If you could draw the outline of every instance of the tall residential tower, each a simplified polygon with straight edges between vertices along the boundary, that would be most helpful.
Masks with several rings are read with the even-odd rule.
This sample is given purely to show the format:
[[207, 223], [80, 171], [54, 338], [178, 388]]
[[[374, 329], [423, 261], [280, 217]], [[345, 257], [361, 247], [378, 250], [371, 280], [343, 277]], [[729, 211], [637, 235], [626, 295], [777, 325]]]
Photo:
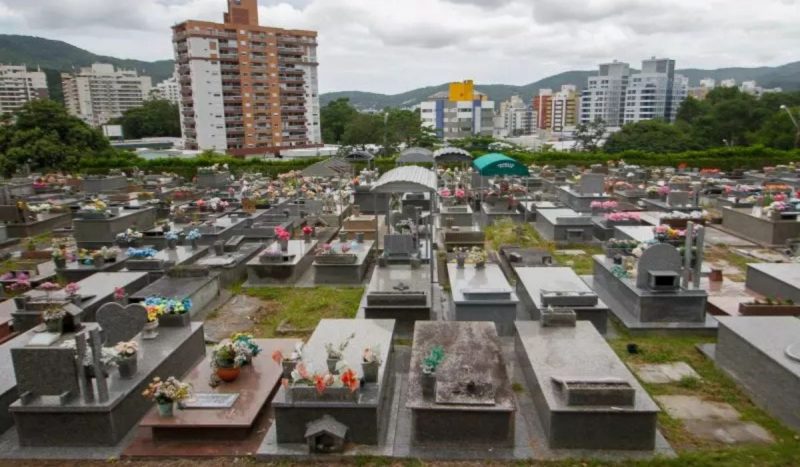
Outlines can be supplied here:
[[99, 126], [106, 124], [109, 120], [120, 117], [126, 111], [133, 108], [142, 106], [144, 101], [149, 98], [152, 82], [150, 76], [139, 76], [135, 70], [116, 70], [113, 65], [96, 63], [89, 67], [84, 67], [73, 73], [62, 73], [62, 83], [65, 105], [69, 113], [80, 118], [90, 125]]
[[181, 116], [182, 130], [186, 149], [217, 150], [240, 156], [273, 152], [292, 147], [308, 147], [321, 144], [320, 115], [318, 90], [317, 33], [313, 31], [289, 30], [259, 25], [257, 0], [229, 0], [223, 23], [189, 20], [173, 27], [173, 41], [181, 93]]
[[26, 66], [22, 66], [0, 65], [0, 114], [12, 112], [17, 110], [25, 104], [35, 99], [42, 99], [48, 97], [48, 92], [46, 76], [44, 72], [40, 71], [28, 71]]

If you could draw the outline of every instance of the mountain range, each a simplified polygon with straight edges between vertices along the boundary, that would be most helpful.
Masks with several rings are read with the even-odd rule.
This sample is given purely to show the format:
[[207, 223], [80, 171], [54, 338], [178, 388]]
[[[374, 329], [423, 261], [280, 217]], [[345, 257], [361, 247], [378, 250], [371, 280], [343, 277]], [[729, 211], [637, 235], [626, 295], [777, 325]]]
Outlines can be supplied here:
[[[60, 73], [99, 62], [112, 64], [117, 67], [136, 70], [143, 74], [151, 76], [154, 84], [172, 76], [174, 65], [173, 59], [151, 62], [97, 55], [62, 41], [19, 35], [0, 35], [0, 64], [25, 64], [31, 67], [39, 67], [47, 73], [50, 96], [56, 100], [62, 100]], [[746, 80], [754, 80], [766, 88], [780, 87], [787, 91], [800, 90], [800, 61], [774, 67], [703, 69], [685, 69], [676, 71], [689, 78], [691, 86], [697, 86], [702, 78], [713, 78], [719, 80], [731, 78], [740, 83]], [[388, 107], [412, 107], [436, 93], [447, 89], [447, 83], [436, 86], [424, 87], [393, 95], [356, 91], [348, 91], [324, 93], [319, 96], [322, 105], [339, 98], [348, 98], [353, 105], [360, 109], [382, 109]], [[528, 102], [542, 88], [558, 89], [564, 84], [573, 84], [581, 88], [595, 71], [566, 71], [525, 85], [485, 84], [476, 84], [476, 89], [488, 95], [491, 100], [498, 102], [505, 100], [514, 95], [519, 95]]]

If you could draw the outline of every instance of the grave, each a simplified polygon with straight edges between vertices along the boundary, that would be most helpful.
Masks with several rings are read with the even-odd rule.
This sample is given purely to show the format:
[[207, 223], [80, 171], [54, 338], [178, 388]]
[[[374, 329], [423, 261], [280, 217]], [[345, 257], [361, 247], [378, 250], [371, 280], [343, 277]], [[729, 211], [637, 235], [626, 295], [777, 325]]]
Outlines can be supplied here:
[[702, 207], [698, 205], [699, 192], [696, 193], [683, 190], [678, 190], [673, 188], [667, 196], [666, 200], [646, 198], [642, 200], [646, 209], [658, 211], [669, 212], [677, 211], [686, 213], [694, 211], [701, 211]]
[[534, 222], [536, 221], [541, 210], [562, 208], [564, 207], [560, 202], [546, 201], [535, 201], [521, 201], [519, 205], [518, 209], [522, 211], [523, 221], [526, 222]]
[[218, 274], [213, 272], [206, 268], [188, 268], [173, 270], [154, 282], [130, 296], [130, 302], [141, 302], [150, 297], [161, 297], [182, 299], [189, 298], [192, 302], [191, 315], [197, 315], [212, 301], [219, 295], [220, 289]]
[[470, 227], [474, 224], [472, 207], [466, 204], [462, 205], [440, 206], [439, 211], [440, 226], [449, 227], [455, 226], [462, 227]]
[[306, 445], [306, 427], [327, 414], [348, 427], [348, 441], [356, 444], [377, 445], [385, 442], [390, 415], [394, 376], [393, 370], [390, 365], [395, 324], [394, 320], [340, 319], [322, 319], [304, 347], [302, 358], [306, 365], [311, 365], [318, 373], [325, 374], [327, 355], [325, 344], [330, 343], [336, 346], [353, 335], [343, 354], [343, 359], [361, 378], [364, 374], [360, 364], [363, 350], [368, 347], [379, 347], [381, 364], [378, 371], [376, 383], [366, 383], [351, 397], [345, 400], [337, 400], [333, 394], [328, 398], [324, 395], [315, 397], [316, 390], [310, 387], [311, 396], [301, 398], [293, 383], [286, 387], [280, 386], [272, 402], [275, 422], [259, 451], [259, 455], [281, 455], [283, 449], [291, 450], [291, 446]]
[[569, 267], [552, 267], [548, 268], [532, 267], [515, 267], [514, 271], [518, 278], [516, 285], [516, 291], [525, 308], [534, 320], [540, 320], [542, 313], [550, 307], [566, 307], [574, 311], [578, 320], [590, 321], [601, 334], [605, 334], [607, 329], [608, 307], [597, 296], [592, 289]]
[[556, 191], [559, 201], [571, 209], [577, 212], [584, 213], [592, 211], [591, 204], [598, 201], [602, 202], [614, 199], [611, 195], [605, 193], [605, 175], [592, 173], [583, 173], [578, 185], [574, 187], [566, 185], [558, 187]]
[[[613, 313], [629, 330], [656, 330], [692, 331], [712, 333], [716, 330], [716, 319], [706, 315], [707, 292], [700, 287], [700, 270], [702, 266], [702, 258], [695, 260], [695, 268], [688, 268], [692, 257], [682, 259], [677, 249], [669, 244], [656, 244], [647, 248], [638, 260], [634, 277], [621, 276], [620, 272], [625, 266], [614, 264], [614, 260], [603, 255], [594, 255], [594, 271], [591, 286], [601, 300], [605, 302]], [[693, 282], [691, 289], [688, 280], [691, 271]], [[696, 249], [703, 250], [701, 240]]]
[[679, 383], [685, 379], [690, 378], [699, 380], [700, 377], [691, 366], [684, 362], [673, 362], [661, 364], [645, 364], [631, 365], [637, 375], [643, 382], [651, 384], [658, 384]]
[[593, 237], [593, 228], [592, 217], [587, 214], [582, 214], [570, 209], [547, 209], [539, 212], [536, 219], [535, 228], [546, 240], [559, 242], [578, 243], [583, 243], [592, 241]]
[[632, 240], [642, 243], [651, 242], [656, 238], [652, 226], [617, 226], [614, 230], [614, 234], [613, 238], [620, 240]]
[[94, 263], [88, 264], [78, 261], [67, 262], [65, 268], [57, 268], [56, 270], [59, 277], [68, 282], [76, 282], [87, 278], [94, 274], [99, 273], [117, 272], [125, 268], [128, 257], [124, 249], [116, 257], [112, 259], [106, 258], [102, 266], [98, 268]]
[[[236, 245], [236, 250], [229, 252], [223, 251], [222, 255], [217, 254], [207, 256], [198, 260], [196, 264], [198, 267], [207, 268], [218, 275], [220, 286], [224, 288], [243, 281], [247, 278], [248, 263], [254, 259], [263, 249], [265, 245], [258, 243], [245, 243], [247, 244]], [[222, 247], [227, 250], [227, 243]]]
[[[347, 255], [333, 254], [316, 256], [313, 261], [314, 283], [319, 284], [353, 285], [362, 283], [367, 272], [375, 246], [375, 242], [371, 240], [366, 240], [362, 243], [350, 242], [351, 248]], [[333, 251], [342, 251], [338, 240], [331, 243]]]
[[485, 243], [485, 233], [483, 227], [473, 226], [464, 227], [458, 226], [444, 227], [438, 229], [440, 233], [440, 241], [446, 251], [451, 251], [456, 248], [463, 247], [471, 247], [475, 246], [482, 247]]
[[797, 396], [800, 392], [800, 320], [794, 317], [719, 317], [718, 341], [716, 345], [709, 346], [716, 364], [745, 389], [757, 405], [795, 430], [800, 430], [800, 400]]
[[213, 189], [223, 189], [228, 187], [231, 182], [231, 174], [227, 171], [198, 171], [196, 178], [196, 185], [198, 188]]
[[482, 203], [481, 202], [480, 225], [483, 227], [489, 226], [502, 219], [510, 219], [514, 222], [523, 222], [523, 214], [519, 211], [509, 202], [505, 200], [498, 200], [493, 203], [488, 200]]
[[126, 175], [87, 175], [82, 179], [81, 190], [86, 193], [95, 194], [127, 190], [128, 182]]
[[[173, 417], [160, 417], [155, 407], [149, 410], [139, 424], [140, 428], [137, 436], [125, 450], [124, 455], [134, 457], [215, 456], [246, 456], [256, 451], [265, 434], [269, 421], [270, 404], [282, 379], [283, 371], [270, 357], [276, 350], [288, 356], [300, 341], [293, 339], [256, 339], [262, 351], [250, 365], [243, 367], [239, 377], [233, 382], [210, 387], [208, 383], [212, 373], [209, 356], [192, 369], [183, 381], [193, 385], [196, 400], [183, 410], [176, 411]], [[220, 407], [206, 407], [211, 403], [219, 401], [221, 405], [229, 405], [232, 398], [232, 405]]]
[[[226, 241], [234, 236], [245, 232], [247, 223], [252, 225], [253, 221], [246, 217], [241, 217], [237, 215], [230, 214], [213, 218], [198, 227], [197, 227], [202, 235], [198, 241], [199, 245], [212, 245], [219, 241]], [[183, 230], [188, 231], [188, 228]]]
[[593, 326], [586, 321], [577, 321], [574, 326], [543, 327], [543, 322], [516, 321], [515, 351], [524, 376], [530, 389], [537, 414], [546, 434], [549, 447], [555, 449], [642, 450], [649, 451], [655, 449], [658, 407]]
[[751, 291], [768, 298], [774, 299], [791, 300], [795, 303], [800, 303], [800, 264], [796, 263], [756, 263], [747, 265], [746, 278], [745, 287]]
[[65, 212], [47, 212], [35, 213], [31, 212], [26, 209], [21, 210], [15, 205], [0, 205], [0, 220], [5, 222], [5, 231], [6, 237], [17, 238], [27, 238], [49, 233], [54, 230], [69, 227], [71, 224], [71, 216], [68, 210]]
[[764, 246], [785, 246], [788, 240], [800, 237], [800, 224], [797, 220], [797, 213], [791, 213], [791, 217], [772, 218], [765, 215], [754, 215], [753, 209], [741, 208], [722, 208], [722, 228], [733, 234]]
[[[500, 339], [494, 326], [486, 322], [441, 322], [419, 322], [415, 328], [408, 379], [406, 407], [411, 410], [411, 443], [421, 445], [443, 443], [465, 443], [492, 446], [513, 446], [514, 441], [516, 404], [501, 348]], [[435, 372], [435, 382], [433, 390], [429, 395], [424, 392], [422, 380], [422, 362], [436, 345], [444, 349], [444, 359]]]
[[313, 262], [318, 245], [317, 240], [313, 239], [308, 243], [303, 240], [289, 240], [287, 252], [281, 251], [278, 243], [273, 243], [262, 251], [260, 255], [252, 258], [246, 263], [247, 271], [247, 287], [272, 284], [294, 284], [309, 268]]
[[474, 264], [466, 264], [463, 269], [459, 269], [456, 263], [448, 263], [447, 268], [451, 290], [450, 319], [457, 321], [486, 321], [493, 322], [497, 328], [498, 335], [508, 336], [513, 334], [513, 323], [517, 317], [518, 297], [506, 279], [500, 267], [494, 263], [486, 263], [483, 268], [476, 268]]
[[405, 335], [410, 335], [416, 321], [425, 321], [431, 319], [431, 282], [429, 269], [423, 267], [414, 269], [407, 265], [386, 265], [388, 266], [375, 268], [360, 305], [363, 310], [363, 317], [367, 319], [394, 319], [396, 323], [396, 331]]
[[391, 194], [387, 193], [374, 193], [371, 191], [372, 185], [356, 185], [353, 189], [353, 200], [352, 204], [359, 206], [361, 212], [368, 214], [383, 214], [388, 213]]
[[208, 247], [201, 247], [193, 248], [190, 246], [179, 245], [174, 249], [166, 248], [160, 251], [150, 258], [129, 258], [125, 265], [127, 271], [147, 272], [151, 281], [157, 280], [168, 270], [175, 267], [189, 266], [197, 262], [201, 258], [205, 257], [209, 249]]
[[431, 197], [430, 193], [426, 192], [421, 193], [404, 193], [401, 198], [401, 204], [403, 208], [410, 207], [418, 207], [424, 211], [431, 211]]
[[[63, 334], [58, 342], [49, 346], [28, 346], [36, 332], [32, 330], [11, 342], [11, 354], [20, 354], [14, 358], [20, 395], [31, 394], [13, 403], [9, 409], [14, 418], [20, 446], [46, 447], [101, 446], [113, 446], [120, 442], [153, 405], [141, 395], [142, 391], [154, 376], [183, 375], [201, 359], [205, 351], [202, 323], [192, 323], [189, 327], [161, 328], [157, 339], [141, 341], [139, 353], [138, 372], [131, 379], [121, 379], [115, 374], [106, 377], [98, 365], [94, 365], [95, 387], [82, 383], [83, 365], [73, 365], [71, 369], [66, 360], [74, 361], [73, 350], [64, 351], [56, 345], [76, 336]], [[89, 325], [78, 336], [89, 333], [91, 337], [90, 345], [95, 349], [100, 349], [100, 334], [98, 325]], [[62, 398], [43, 397], [52, 394], [66, 395]]]
[[[346, 233], [348, 238], [351, 239], [355, 238], [356, 234], [363, 233], [366, 240], [376, 240], [376, 228], [384, 227], [383, 226], [385, 220], [379, 217], [377, 220], [375, 215], [367, 215], [358, 213], [360, 214], [353, 214], [344, 221], [340, 230], [340, 233]], [[383, 231], [382, 229], [378, 231]]]
[[134, 209], [130, 208], [121, 209], [118, 214], [105, 218], [74, 218], [73, 223], [74, 235], [78, 248], [97, 248], [115, 243], [117, 234], [124, 232], [130, 228], [140, 231], [145, 231], [152, 228], [156, 219], [156, 208], [152, 207]]

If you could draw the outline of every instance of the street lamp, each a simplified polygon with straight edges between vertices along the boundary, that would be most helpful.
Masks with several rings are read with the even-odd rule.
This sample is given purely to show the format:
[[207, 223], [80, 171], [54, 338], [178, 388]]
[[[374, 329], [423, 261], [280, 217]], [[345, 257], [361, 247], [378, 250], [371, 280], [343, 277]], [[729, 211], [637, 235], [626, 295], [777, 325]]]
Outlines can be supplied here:
[[800, 125], [789, 108], [785, 105], [780, 105], [780, 109], [784, 110], [789, 116], [796, 130], [795, 139], [795, 148], [800, 148]]

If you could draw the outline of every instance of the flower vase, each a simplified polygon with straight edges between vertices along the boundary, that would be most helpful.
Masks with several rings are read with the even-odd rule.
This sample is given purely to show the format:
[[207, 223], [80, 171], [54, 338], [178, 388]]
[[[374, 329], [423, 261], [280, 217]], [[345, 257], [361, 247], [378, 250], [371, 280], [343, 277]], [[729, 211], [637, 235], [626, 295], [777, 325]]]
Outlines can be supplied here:
[[423, 372], [421, 375], [421, 381], [420, 381], [423, 397], [434, 397], [435, 393], [436, 379], [435, 373], [427, 373]]
[[362, 370], [364, 381], [367, 383], [376, 383], [378, 379], [378, 373], [380, 366], [379, 362], [375, 361], [371, 362], [362, 362]]
[[170, 239], [168, 240], [167, 241], [167, 245], [169, 249], [175, 250], [177, 247], [177, 239]]
[[169, 402], [167, 403], [159, 403], [157, 404], [159, 416], [164, 417], [174, 417], [174, 402]]
[[348, 238], [348, 233], [346, 232], [340, 232], [339, 235], [339, 239], [341, 243], [346, 243]]
[[158, 335], [158, 328], [159, 324], [158, 319], [154, 321], [150, 321], [146, 322], [143, 328], [142, 335], [142, 339], [149, 340], [155, 339]]
[[457, 268], [460, 269], [464, 269], [465, 265], [465, 261], [466, 259], [465, 257], [457, 256], [456, 258], [457, 264]]
[[119, 372], [120, 378], [125, 379], [129, 379], [133, 377], [137, 372], [138, 368], [138, 362], [137, 355], [133, 355], [133, 356], [120, 359], [117, 364]]
[[327, 365], [328, 369], [331, 374], [336, 374], [336, 368], [338, 364], [341, 359], [339, 358], [329, 358], [331, 357], [327, 358]]
[[100, 269], [104, 267], [105, 265], [105, 258], [103, 257], [96, 257], [98, 258], [93, 258], [93, 261], [95, 268]]
[[190, 245], [192, 250], [196, 250], [198, 247], [198, 243], [197, 239], [194, 239], [190, 240]]
[[279, 241], [280, 247], [282, 252], [288, 252], [289, 239], [282, 239], [280, 240]]
[[291, 379], [291, 374], [295, 369], [297, 365], [298, 361], [296, 360], [283, 360], [282, 363], [283, 372], [282, 374], [282, 378]]
[[57, 258], [53, 260], [57, 269], [65, 269], [66, 267], [66, 259], [64, 258]]
[[217, 377], [221, 380], [229, 383], [235, 381], [239, 377], [241, 370], [238, 366], [233, 368], [217, 368], [216, 373]]
[[356, 242], [359, 243], [364, 243], [365, 237], [365, 233], [363, 232], [357, 232], [355, 238], [356, 236]]
[[45, 324], [47, 332], [52, 333], [61, 334], [63, 331], [63, 317], [58, 319], [46, 320]]
[[311, 243], [311, 234], [309, 233], [304, 233], [304, 242], [307, 243]]

